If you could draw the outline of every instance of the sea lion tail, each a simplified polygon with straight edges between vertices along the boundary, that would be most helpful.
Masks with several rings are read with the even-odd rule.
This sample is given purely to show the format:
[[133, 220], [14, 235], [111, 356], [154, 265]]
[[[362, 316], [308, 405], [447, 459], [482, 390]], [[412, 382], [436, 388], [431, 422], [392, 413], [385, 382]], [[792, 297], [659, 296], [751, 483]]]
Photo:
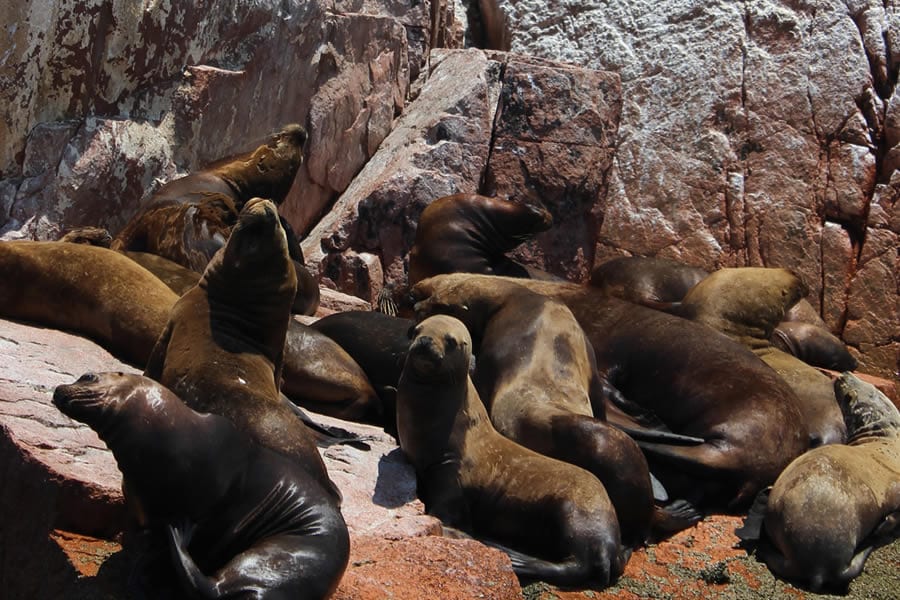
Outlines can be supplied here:
[[760, 541], [762, 534], [764, 520], [770, 493], [772, 489], [772, 485], [761, 490], [756, 497], [744, 520], [743, 526], [735, 530], [735, 533], [741, 541], [740, 545], [751, 550]]
[[219, 591], [212, 579], [203, 574], [190, 555], [187, 550], [195, 526], [184, 523], [180, 525], [170, 524], [166, 526], [166, 535], [169, 541], [171, 555], [176, 572], [183, 588], [189, 593], [200, 597], [213, 599], [220, 597]]

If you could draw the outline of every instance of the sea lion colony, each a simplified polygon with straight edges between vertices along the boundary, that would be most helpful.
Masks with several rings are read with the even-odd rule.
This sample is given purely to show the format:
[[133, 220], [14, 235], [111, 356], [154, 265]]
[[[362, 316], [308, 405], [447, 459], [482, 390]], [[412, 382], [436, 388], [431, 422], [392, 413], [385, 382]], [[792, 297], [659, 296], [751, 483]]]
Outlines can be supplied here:
[[[62, 411], [96, 429], [119, 461], [129, 502], [140, 524], [158, 530], [169, 540], [175, 571], [186, 589], [216, 597], [242, 590], [273, 598], [301, 589], [301, 597], [328, 597], [348, 562], [348, 541], [336, 490], [314, 446], [323, 438], [300, 421], [295, 404], [347, 419], [374, 422], [393, 434], [417, 471], [419, 493], [428, 511], [458, 534], [469, 535], [507, 551], [519, 577], [567, 585], [603, 587], [620, 575], [632, 548], [691, 525], [706, 511], [744, 512], [754, 503], [756, 529], [771, 537], [759, 554], [777, 574], [814, 587], [848, 585], [874, 547], [898, 536], [898, 477], [862, 467], [854, 472], [881, 500], [861, 507], [851, 541], [815, 542], [815, 531], [828, 530], [835, 493], [814, 498], [823, 508], [803, 512], [803, 533], [779, 530], [778, 517], [799, 492], [779, 492], [781, 479], [849, 438], [853, 449], [879, 442], [895, 463], [898, 417], [849, 373], [837, 380], [836, 394], [801, 361], [853, 368], [852, 356], [820, 323], [775, 333], [806, 292], [801, 281], [783, 269], [729, 269], [713, 274], [661, 259], [623, 258], [597, 267], [588, 286], [567, 283], [514, 262], [504, 253], [552, 225], [548, 212], [534, 200], [520, 202], [463, 194], [437, 199], [423, 212], [410, 259], [410, 285], [396, 302], [415, 320], [366, 311], [328, 315], [307, 330], [290, 318], [291, 309], [317, 305], [318, 286], [298, 286], [297, 242], [276, 212], [302, 159], [303, 129], [290, 125], [260, 148], [167, 184], [114, 240], [102, 230], [81, 229], [60, 242], [0, 242], [0, 315], [87, 335], [124, 360], [145, 368], [145, 378], [93, 373], [57, 390], [53, 400]], [[160, 464], [175, 456], [190, 458], [164, 495], [157, 490]], [[813, 573], [798, 566], [798, 554], [812, 548], [830, 562]], [[245, 525], [248, 513], [262, 522], [222, 538], [211, 528], [228, 522]], [[228, 481], [249, 470], [260, 473], [227, 492]], [[134, 461], [134, 453], [153, 455], [153, 461]], [[233, 457], [225, 461], [216, 449], [227, 447]], [[271, 168], [247, 169], [255, 160]], [[856, 463], [873, 460], [859, 451]]]

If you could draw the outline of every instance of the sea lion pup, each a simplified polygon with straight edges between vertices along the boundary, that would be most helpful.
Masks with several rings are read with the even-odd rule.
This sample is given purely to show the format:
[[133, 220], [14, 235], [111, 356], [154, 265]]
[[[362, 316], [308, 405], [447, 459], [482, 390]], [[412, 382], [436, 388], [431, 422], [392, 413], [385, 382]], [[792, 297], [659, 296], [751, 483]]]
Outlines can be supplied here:
[[[638, 440], [651, 468], [673, 498], [684, 499], [702, 508], [740, 510], [750, 504], [758, 491], [773, 482], [788, 463], [808, 448], [808, 433], [800, 417], [795, 394], [780, 377], [746, 347], [701, 324], [609, 296], [593, 288], [572, 283], [517, 279], [508, 279], [531, 290], [562, 302], [571, 310], [594, 349], [600, 378], [605, 382], [604, 393], [609, 423], [655, 429], [705, 441], [694, 445], [673, 441]], [[436, 275], [428, 285], [435, 291], [461, 277], [483, 279], [485, 287], [495, 280], [486, 275]]]
[[761, 493], [738, 536], [746, 540], [759, 540], [757, 555], [778, 576], [808, 585], [813, 591], [836, 587], [845, 593], [851, 580], [860, 574], [869, 555], [874, 549], [900, 537], [900, 413], [890, 400], [873, 386], [845, 372], [834, 382], [835, 392], [846, 420], [849, 437], [847, 445], [830, 445], [814, 449], [792, 462], [779, 477], [772, 488]]
[[665, 258], [632, 256], [615, 258], [595, 266], [591, 273], [590, 285], [613, 296], [636, 303], [652, 307], [659, 307], [668, 303], [680, 302], [690, 289], [709, 274], [706, 270]]
[[290, 319], [290, 307], [296, 291], [296, 277], [276, 208], [272, 202], [257, 198], [246, 203], [225, 247], [216, 254], [204, 272], [198, 285], [186, 292], [174, 305], [167, 325], [153, 349], [144, 374], [168, 387], [193, 409], [225, 416], [258, 443], [295, 459], [337, 496], [337, 491], [327, 474], [311, 433], [297, 418], [289, 406], [282, 402], [279, 391], [286, 334]]
[[473, 194], [457, 194], [436, 199], [424, 209], [417, 224], [415, 241], [409, 255], [408, 281], [410, 286], [425, 278], [441, 273], [468, 272], [522, 277], [553, 278], [550, 274], [524, 266], [506, 257], [506, 253], [537, 233], [548, 230], [552, 225], [552, 216], [545, 208], [537, 203], [516, 202]]
[[28, 321], [44, 326], [67, 330], [91, 338], [116, 356], [134, 365], [144, 365], [156, 340], [165, 327], [169, 312], [178, 298], [170, 289], [152, 274], [124, 256], [106, 248], [76, 243], [24, 241], [3, 241], [0, 247], [0, 317]]
[[[482, 280], [461, 277], [429, 294], [428, 279], [414, 287], [415, 297], [425, 296], [416, 306], [417, 317], [443, 313], [455, 316], [465, 324], [473, 338], [473, 349], [477, 359], [473, 382], [488, 411], [492, 423], [498, 432], [534, 451], [582, 467], [596, 476], [603, 484], [615, 508], [624, 545], [640, 546], [648, 539], [654, 512], [653, 493], [647, 463], [637, 444], [625, 433], [607, 424], [605, 412], [595, 415], [592, 408], [591, 395], [603, 409], [600, 385], [593, 350], [570, 310], [562, 304], [506, 280], [492, 281], [487, 287]], [[678, 521], [660, 509], [657, 519], [667, 530], [682, 529], [699, 520], [699, 514]]]
[[831, 443], [842, 443], [846, 436], [846, 426], [835, 398], [831, 378], [797, 358], [774, 347], [770, 340], [774, 329], [782, 320], [786, 311], [809, 292], [807, 286], [789, 270], [778, 268], [743, 267], [718, 270], [693, 287], [680, 304], [679, 314], [720, 331], [749, 348], [772, 368], [791, 386], [800, 402], [798, 406], [809, 433], [811, 447]]
[[357, 311], [340, 312], [328, 315], [312, 323], [310, 327], [329, 337], [348, 353], [364, 372], [380, 398], [384, 411], [382, 425], [389, 434], [396, 435], [396, 390], [409, 347], [409, 332], [415, 322], [409, 319], [387, 315], [376, 311]]
[[349, 559], [349, 537], [345, 522], [333, 497], [298, 463], [252, 442], [223, 417], [195, 412], [161, 384], [142, 376], [120, 373], [86, 374], [72, 384], [57, 386], [52, 401], [63, 413], [92, 427], [111, 450], [128, 484], [128, 501], [146, 521], [141, 525], [163, 530], [170, 540], [175, 570], [187, 592], [207, 598], [235, 597], [246, 594], [255, 598], [326, 598], [335, 590]]
[[629, 551], [622, 548], [615, 512], [600, 480], [579, 467], [538, 454], [496, 433], [468, 375], [472, 343], [464, 324], [452, 317], [437, 314], [417, 325], [399, 384], [397, 400], [397, 423], [400, 446], [416, 470], [419, 493], [428, 513], [440, 518], [442, 522], [502, 548], [510, 554], [515, 572], [522, 578], [537, 579], [560, 585], [573, 585], [593, 582], [608, 586], [623, 570]]

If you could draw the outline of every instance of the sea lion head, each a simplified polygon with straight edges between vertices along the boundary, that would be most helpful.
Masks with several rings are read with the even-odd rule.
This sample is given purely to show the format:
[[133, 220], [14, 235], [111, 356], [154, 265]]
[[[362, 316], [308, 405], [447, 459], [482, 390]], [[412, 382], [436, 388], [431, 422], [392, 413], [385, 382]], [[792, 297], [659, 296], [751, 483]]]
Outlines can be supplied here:
[[900, 411], [884, 394], [873, 385], [861, 380], [849, 372], [844, 372], [834, 382], [835, 395], [842, 411], [848, 432], [848, 444], [857, 443], [867, 438], [900, 436]]
[[483, 237], [486, 248], [492, 249], [496, 252], [506, 252], [529, 240], [537, 234], [550, 229], [553, 223], [553, 216], [536, 198], [525, 201], [516, 201], [509, 199], [483, 197], [483, 204], [479, 207], [491, 221], [493, 231]]
[[706, 323], [729, 334], [746, 335], [767, 340], [788, 309], [808, 294], [808, 287], [800, 278], [788, 269], [780, 268], [742, 267], [722, 269], [709, 275], [690, 290], [681, 303], [686, 316]]
[[170, 398], [174, 398], [173, 394], [156, 382], [139, 375], [116, 372], [101, 373], [86, 373], [73, 383], [57, 386], [53, 396], [53, 403], [64, 414], [91, 427], [114, 450], [115, 440], [123, 435], [131, 440], [142, 431], [152, 430], [154, 423], [173, 421], [175, 417]]
[[276, 206], [273, 202], [260, 198], [253, 198], [244, 205], [232, 230], [223, 252], [223, 261], [237, 269], [252, 269], [263, 265], [278, 257], [287, 260], [289, 256], [287, 238], [280, 221]]
[[457, 380], [467, 377], [471, 357], [472, 341], [468, 331], [463, 323], [454, 317], [446, 315], [435, 315], [427, 318], [412, 328], [410, 334], [413, 339], [408, 352], [404, 371], [409, 372], [417, 379], [426, 378], [430, 380], [441, 379]]

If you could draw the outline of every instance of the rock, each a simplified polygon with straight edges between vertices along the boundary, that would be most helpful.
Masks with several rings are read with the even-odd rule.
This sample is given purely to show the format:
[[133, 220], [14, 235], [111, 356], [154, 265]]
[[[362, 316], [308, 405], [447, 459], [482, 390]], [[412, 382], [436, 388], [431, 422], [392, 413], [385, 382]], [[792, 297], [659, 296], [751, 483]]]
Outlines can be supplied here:
[[[882, 249], [899, 246], [896, 194], [887, 186], [900, 163], [897, 87], [896, 48], [888, 43], [900, 34], [897, 10], [877, 2], [785, 3], [773, 0], [745, 3], [636, 2], [601, 5], [587, 0], [559, 6], [535, 0], [496, 0], [502, 26], [506, 28], [512, 51], [592, 69], [608, 69], [621, 75], [623, 106], [606, 199], [594, 209], [600, 234], [594, 262], [622, 254], [659, 255], [707, 268], [744, 265], [786, 266], [797, 271], [811, 288], [811, 297], [833, 330], [856, 349], [867, 371], [896, 379], [900, 344], [895, 332], [900, 331], [896, 301], [874, 303], [874, 298], [897, 298], [897, 252]], [[846, 232], [840, 241], [831, 230], [837, 226]], [[872, 260], [855, 262], [855, 256], [872, 256]]]
[[[38, 0], [0, 9], [5, 53], [0, 75], [5, 83], [0, 89], [0, 140], [0, 189], [10, 186], [17, 191], [8, 207], [5, 191], [0, 231], [4, 238], [25, 237], [47, 239], [73, 226], [102, 224], [115, 232], [162, 182], [226, 156], [254, 148], [266, 135], [289, 122], [302, 122], [310, 131], [307, 162], [283, 209], [299, 232], [304, 230], [347, 185], [389, 132], [393, 118], [402, 109], [411, 70], [418, 70], [431, 41], [430, 3], [403, 4], [317, 1], [287, 4], [270, 0], [217, 1], [171, 9], [161, 5], [146, 10], [118, 0], [95, 0], [78, 6]], [[443, 30], [451, 27], [446, 14], [435, 22]], [[410, 65], [410, 39], [418, 46]]]
[[386, 285], [401, 289], [406, 283], [407, 260], [419, 214], [432, 200], [455, 193], [484, 193], [517, 196], [532, 193], [548, 204], [561, 226], [528, 245], [520, 254], [528, 263], [554, 267], [578, 280], [587, 276], [596, 238], [595, 208], [604, 197], [621, 102], [619, 82], [615, 75], [501, 53], [470, 50], [433, 51], [432, 66], [417, 98], [408, 106], [376, 154], [302, 244], [310, 267], [318, 266], [323, 280], [346, 292], [374, 300], [380, 288], [379, 269]]
[[370, 303], [360, 298], [322, 287], [320, 290], [320, 304], [316, 316], [321, 317], [336, 312], [340, 312], [352, 310], [371, 310], [372, 307]]

